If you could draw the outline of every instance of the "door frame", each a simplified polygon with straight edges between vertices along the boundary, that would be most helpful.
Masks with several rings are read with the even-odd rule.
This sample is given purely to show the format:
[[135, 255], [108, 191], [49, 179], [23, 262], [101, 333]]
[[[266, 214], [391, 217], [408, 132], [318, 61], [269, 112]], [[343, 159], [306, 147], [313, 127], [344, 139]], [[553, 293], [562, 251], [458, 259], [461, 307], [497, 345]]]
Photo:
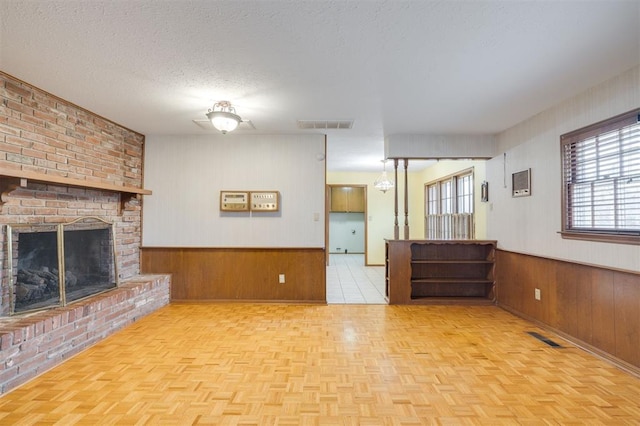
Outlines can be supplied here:
[[325, 184], [325, 261], [326, 265], [329, 266], [329, 256], [330, 252], [329, 245], [329, 234], [330, 216], [331, 210], [330, 206], [331, 202], [331, 188], [336, 187], [364, 188], [364, 263], [366, 267], [368, 264], [368, 196], [368, 184]]

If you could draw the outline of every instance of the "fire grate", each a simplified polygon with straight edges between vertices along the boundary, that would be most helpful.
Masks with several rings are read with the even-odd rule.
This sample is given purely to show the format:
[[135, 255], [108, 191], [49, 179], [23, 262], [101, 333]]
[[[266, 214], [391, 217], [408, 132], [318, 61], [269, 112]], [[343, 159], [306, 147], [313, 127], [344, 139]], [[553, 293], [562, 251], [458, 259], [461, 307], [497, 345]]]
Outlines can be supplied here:
[[558, 348], [562, 348], [562, 346], [554, 341], [536, 332], [528, 332], [526, 333], [535, 338], [552, 347]]

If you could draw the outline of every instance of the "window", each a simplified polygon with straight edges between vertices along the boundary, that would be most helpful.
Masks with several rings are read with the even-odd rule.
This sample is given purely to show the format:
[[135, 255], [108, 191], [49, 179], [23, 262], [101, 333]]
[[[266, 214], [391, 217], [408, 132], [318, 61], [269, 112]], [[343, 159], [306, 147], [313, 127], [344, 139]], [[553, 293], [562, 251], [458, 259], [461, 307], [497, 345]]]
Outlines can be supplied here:
[[439, 200], [438, 193], [438, 184], [427, 185], [427, 214], [436, 214], [439, 212], [438, 205]]
[[454, 211], [453, 207], [452, 182], [451, 180], [439, 182], [440, 190], [440, 209], [439, 213], [444, 214], [452, 214]]
[[473, 213], [474, 209], [473, 170], [471, 169], [425, 185], [425, 239], [474, 239], [474, 220]]
[[473, 178], [472, 174], [468, 174], [457, 178], [457, 213], [473, 213]]
[[563, 208], [562, 237], [634, 244], [640, 244], [640, 109], [639, 109], [561, 136], [563, 191]]

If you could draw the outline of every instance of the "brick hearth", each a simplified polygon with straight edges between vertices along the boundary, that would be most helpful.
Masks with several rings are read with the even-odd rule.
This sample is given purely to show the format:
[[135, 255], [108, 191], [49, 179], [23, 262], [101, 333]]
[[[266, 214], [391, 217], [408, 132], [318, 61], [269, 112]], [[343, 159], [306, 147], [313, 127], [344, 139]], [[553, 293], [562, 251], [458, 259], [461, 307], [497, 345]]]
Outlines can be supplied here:
[[70, 305], [17, 317], [6, 317], [0, 320], [0, 393], [4, 393], [24, 383], [85, 349], [125, 326], [169, 303], [170, 287], [170, 280], [168, 275], [155, 275], [153, 276], [141, 276], [125, 283], [116, 289]]

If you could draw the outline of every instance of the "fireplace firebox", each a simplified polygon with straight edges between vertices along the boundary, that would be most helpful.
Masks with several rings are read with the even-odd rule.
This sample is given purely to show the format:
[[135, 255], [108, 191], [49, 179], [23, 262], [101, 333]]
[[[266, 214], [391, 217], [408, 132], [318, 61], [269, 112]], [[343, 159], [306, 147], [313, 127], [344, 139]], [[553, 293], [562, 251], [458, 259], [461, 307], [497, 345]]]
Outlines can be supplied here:
[[111, 289], [118, 286], [118, 278], [115, 245], [114, 225], [97, 217], [83, 217], [72, 222], [60, 224], [25, 224], [7, 225], [9, 270], [11, 289], [11, 303], [10, 314], [18, 314], [65, 305]]

